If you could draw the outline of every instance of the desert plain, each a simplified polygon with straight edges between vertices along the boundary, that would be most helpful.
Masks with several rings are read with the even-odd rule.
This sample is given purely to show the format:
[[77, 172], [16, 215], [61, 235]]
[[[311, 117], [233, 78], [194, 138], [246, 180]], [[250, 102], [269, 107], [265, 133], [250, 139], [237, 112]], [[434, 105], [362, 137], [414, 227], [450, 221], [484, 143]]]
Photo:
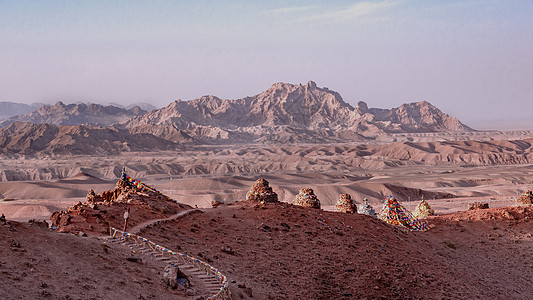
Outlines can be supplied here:
[[54, 210], [62, 210], [84, 199], [89, 189], [100, 192], [113, 187], [124, 166], [131, 176], [150, 183], [180, 203], [209, 209], [213, 200], [229, 203], [243, 200], [250, 187], [257, 178], [264, 178], [268, 180], [281, 201], [290, 203], [301, 188], [312, 187], [325, 210], [332, 210], [340, 194], [349, 193], [358, 204], [365, 198], [378, 209], [384, 197], [392, 194], [408, 207], [412, 208], [424, 197], [439, 214], [465, 210], [468, 202], [483, 200], [490, 203], [490, 208], [511, 205], [522, 192], [533, 189], [533, 166], [529, 163], [533, 154], [529, 152], [532, 140], [520, 140], [521, 144], [511, 141], [417, 142], [367, 144], [289, 145], [189, 146], [179, 151], [132, 152], [102, 157], [89, 155], [36, 158], [2, 159], [0, 194], [2, 212], [11, 219], [21, 221], [32, 219], [47, 219]]
[[[109, 246], [99, 238], [106, 234], [95, 232], [56, 233], [40, 225], [39, 220], [50, 222], [51, 214], [85, 201], [89, 188], [97, 193], [113, 189], [124, 167], [130, 176], [148, 183], [193, 212], [181, 217], [138, 227], [139, 234], [173, 249], [201, 258], [221, 269], [228, 278], [234, 299], [355, 299], [394, 298], [446, 299], [459, 298], [529, 299], [533, 291], [528, 279], [533, 275], [531, 219], [533, 215], [531, 206], [515, 206], [515, 199], [526, 190], [533, 190], [531, 140], [444, 141], [427, 141], [411, 142], [347, 143], [329, 144], [188, 146], [176, 151], [132, 152], [106, 156], [84, 155], [6, 158], [1, 160], [0, 210], [8, 219], [10, 231], [3, 225], [1, 266], [4, 278], [1, 296], [14, 299], [37, 298], [69, 299], [112, 298], [145, 299], [194, 298], [202, 297], [201, 282], [196, 287], [200, 291], [188, 296], [167, 288], [160, 279], [163, 266], [149, 257], [138, 260], [126, 260], [139, 253], [120, 245]], [[426, 232], [414, 232], [390, 225], [366, 215], [332, 212], [340, 194], [348, 193], [358, 205], [365, 197], [378, 213], [385, 197], [391, 195], [411, 211], [423, 197], [438, 215], [427, 219], [435, 227]], [[281, 204], [251, 204], [245, 201], [248, 190], [258, 178], [267, 179]], [[320, 201], [322, 209], [300, 208], [290, 205], [301, 188], [312, 188]], [[490, 209], [466, 211], [471, 202], [488, 202]], [[133, 217], [132, 226], [141, 224]], [[212, 209], [212, 203], [221, 204]]]

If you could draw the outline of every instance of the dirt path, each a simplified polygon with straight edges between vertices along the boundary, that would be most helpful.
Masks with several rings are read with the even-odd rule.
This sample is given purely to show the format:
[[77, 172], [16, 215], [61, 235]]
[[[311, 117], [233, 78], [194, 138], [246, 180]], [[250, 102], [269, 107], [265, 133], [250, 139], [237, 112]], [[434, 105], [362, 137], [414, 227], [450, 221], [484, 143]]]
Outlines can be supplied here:
[[146, 221], [135, 226], [131, 228], [128, 232], [136, 234], [140, 232], [143, 229], [149, 226], [159, 222], [165, 221], [169, 221], [175, 219], [176, 219], [189, 213], [196, 210], [197, 209], [188, 209], [190, 210], [185, 210], [166, 218], [156, 219]]

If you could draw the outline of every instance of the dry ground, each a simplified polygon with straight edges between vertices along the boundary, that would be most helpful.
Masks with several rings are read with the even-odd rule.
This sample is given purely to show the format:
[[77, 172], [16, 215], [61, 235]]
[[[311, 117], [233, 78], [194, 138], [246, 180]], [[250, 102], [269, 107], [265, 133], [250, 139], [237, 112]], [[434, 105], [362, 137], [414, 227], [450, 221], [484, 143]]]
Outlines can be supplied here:
[[[529, 299], [533, 291], [530, 279], [533, 274], [533, 265], [530, 258], [533, 253], [532, 231], [533, 207], [496, 208], [482, 211], [462, 212], [430, 218], [430, 222], [437, 226], [428, 232], [408, 232], [364, 215], [352, 215], [298, 207], [287, 204], [254, 205], [245, 203], [238, 203], [187, 215], [179, 219], [153, 225], [139, 233], [169, 248], [198, 257], [219, 268], [230, 279], [232, 295], [237, 299], [470, 299]], [[102, 240], [52, 232], [35, 223], [25, 224], [11, 222], [0, 226], [0, 270], [3, 279], [0, 284], [0, 297], [6, 299], [168, 299], [174, 293], [165, 288], [160, 278], [163, 266], [155, 264], [143, 256], [140, 262], [128, 261], [129, 249], [103, 244]]]

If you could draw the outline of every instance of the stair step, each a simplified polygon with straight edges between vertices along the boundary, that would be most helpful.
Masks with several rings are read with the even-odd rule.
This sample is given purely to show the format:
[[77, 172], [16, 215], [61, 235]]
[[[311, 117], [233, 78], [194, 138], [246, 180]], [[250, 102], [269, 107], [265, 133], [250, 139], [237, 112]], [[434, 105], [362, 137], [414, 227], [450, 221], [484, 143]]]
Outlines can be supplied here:
[[214, 280], [203, 280], [203, 282], [210, 284], [222, 285], [222, 283], [218, 282], [220, 281]]
[[207, 288], [205, 289], [212, 290], [220, 290], [222, 286], [220, 285], [203, 285]]
[[190, 269], [194, 267], [193, 265], [187, 264], [182, 264], [177, 266], [181, 269]]
[[171, 258], [163, 257], [156, 257], [155, 259], [159, 261], [169, 261], [170, 259]]

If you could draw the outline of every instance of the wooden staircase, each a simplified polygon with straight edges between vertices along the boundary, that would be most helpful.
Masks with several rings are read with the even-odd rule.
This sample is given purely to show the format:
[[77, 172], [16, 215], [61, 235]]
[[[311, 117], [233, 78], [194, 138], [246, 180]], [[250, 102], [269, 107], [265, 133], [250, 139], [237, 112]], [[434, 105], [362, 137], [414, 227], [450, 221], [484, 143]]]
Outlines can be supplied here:
[[231, 299], [231, 295], [229, 289], [229, 284], [226, 277], [220, 271], [206, 263], [194, 257], [170, 250], [145, 238], [132, 233], [124, 232], [114, 228], [110, 228], [110, 232], [111, 236], [103, 238], [108, 242], [127, 246], [135, 253], [138, 253], [151, 256], [156, 260], [176, 267], [188, 276], [193, 277], [202, 283], [201, 285], [212, 295], [206, 299]]

